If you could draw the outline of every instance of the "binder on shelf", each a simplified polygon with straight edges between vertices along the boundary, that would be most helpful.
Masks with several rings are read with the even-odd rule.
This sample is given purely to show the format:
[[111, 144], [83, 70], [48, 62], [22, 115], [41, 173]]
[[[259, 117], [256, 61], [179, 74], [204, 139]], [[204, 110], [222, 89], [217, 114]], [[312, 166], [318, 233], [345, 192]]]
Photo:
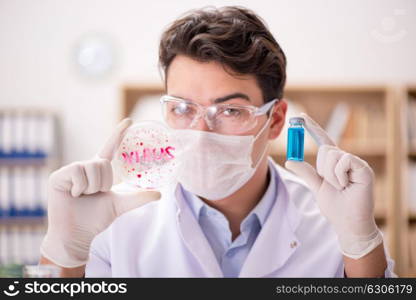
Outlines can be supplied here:
[[[0, 267], [14, 264], [21, 265], [32, 265], [38, 263], [40, 256], [40, 246], [44, 236], [44, 232], [41, 227], [25, 226], [10, 226], [4, 227], [0, 227]], [[0, 276], [1, 278], [1, 271]]]
[[58, 149], [56, 122], [56, 118], [53, 114], [30, 110], [15, 110], [8, 110], [0, 111], [0, 219], [31, 218], [43, 218], [46, 214], [46, 195], [45, 191], [48, 175], [48, 158], [56, 158]]
[[50, 114], [36, 112], [14, 111], [5, 111], [0, 114], [0, 159], [44, 159], [56, 155], [56, 121], [54, 116]]
[[13, 168], [7, 167], [0, 167], [0, 218], [29, 217], [44, 217], [46, 214], [46, 188], [48, 173], [44, 168], [37, 166], [30, 166], [26, 167], [18, 166]]

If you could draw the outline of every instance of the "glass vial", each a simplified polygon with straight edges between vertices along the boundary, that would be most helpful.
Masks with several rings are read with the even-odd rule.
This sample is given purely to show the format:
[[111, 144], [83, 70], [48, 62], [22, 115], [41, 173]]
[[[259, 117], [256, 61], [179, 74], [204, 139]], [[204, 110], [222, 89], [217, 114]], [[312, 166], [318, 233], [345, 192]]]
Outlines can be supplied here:
[[299, 161], [303, 161], [304, 159], [304, 119], [300, 117], [293, 117], [288, 120], [290, 125], [288, 129], [288, 134], [286, 159], [289, 160]]

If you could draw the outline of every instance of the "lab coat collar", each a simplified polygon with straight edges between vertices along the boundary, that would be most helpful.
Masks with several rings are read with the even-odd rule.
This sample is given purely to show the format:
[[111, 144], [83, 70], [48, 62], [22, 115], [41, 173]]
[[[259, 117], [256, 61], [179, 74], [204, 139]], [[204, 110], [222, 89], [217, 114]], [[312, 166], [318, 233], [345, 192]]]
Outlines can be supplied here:
[[[240, 273], [239, 277], [264, 277], [282, 267], [301, 244], [295, 233], [301, 219], [301, 215], [291, 200], [286, 185], [286, 179], [297, 182], [297, 178], [281, 167], [272, 162], [275, 181], [277, 188], [277, 198], [273, 205], [265, 223], [248, 255]], [[175, 189], [175, 196], [177, 208], [178, 208], [176, 217], [178, 229], [183, 240], [187, 247], [196, 258], [205, 271], [208, 277], [223, 277], [223, 273], [213, 252], [192, 211], [183, 197], [179, 184]]]
[[222, 277], [224, 276], [213, 251], [211, 247], [188, 204], [183, 197], [183, 195], [179, 183], [175, 190], [175, 197], [178, 209], [176, 216], [176, 222], [183, 241], [189, 250], [198, 261], [206, 273], [206, 277]]

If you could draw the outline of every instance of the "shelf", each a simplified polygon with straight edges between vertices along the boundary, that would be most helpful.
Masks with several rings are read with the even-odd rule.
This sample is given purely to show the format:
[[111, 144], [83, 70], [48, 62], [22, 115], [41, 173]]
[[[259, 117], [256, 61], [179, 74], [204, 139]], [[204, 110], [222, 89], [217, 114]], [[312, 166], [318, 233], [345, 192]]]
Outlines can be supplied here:
[[[404, 212], [404, 197], [403, 186], [407, 178], [402, 171], [404, 158], [416, 160], [416, 148], [406, 152], [404, 146], [408, 147], [404, 140], [408, 135], [402, 135], [404, 122], [407, 117], [406, 108], [408, 95], [412, 95], [416, 100], [416, 85], [411, 86], [393, 85], [342, 85], [319, 85], [312, 82], [306, 85], [298, 84], [290, 84], [286, 86], [284, 97], [292, 107], [292, 114], [305, 111], [317, 122], [323, 126], [328, 126], [328, 122], [333, 111], [341, 103], [347, 103], [350, 109], [348, 125], [340, 137], [339, 148], [347, 152], [362, 158], [370, 164], [381, 182], [378, 186], [378, 199], [383, 200], [384, 210], [375, 211], [377, 224], [383, 224], [390, 237], [388, 246], [391, 256], [396, 260], [396, 271], [399, 276], [405, 274], [408, 260], [405, 250], [407, 246], [408, 238], [407, 234], [409, 223], [416, 224], [416, 213], [411, 214], [408, 218], [408, 211]], [[129, 84], [123, 87], [121, 109], [123, 119], [132, 112], [135, 104], [149, 96], [153, 96], [164, 92], [163, 85]], [[282, 139], [271, 142], [270, 155], [276, 162], [283, 163], [286, 158], [286, 142]], [[305, 143], [305, 161], [312, 163], [316, 160], [317, 148], [313, 143]]]
[[5, 226], [16, 226], [35, 225], [41, 225], [46, 224], [47, 218], [47, 217], [43, 216], [45, 217], [25, 217], [5, 218], [0, 218], [0, 226], [4, 225]]
[[0, 158], [0, 166], [44, 166], [48, 164], [48, 159], [44, 158], [40, 159], [26, 158], [19, 159], [21, 158], [15, 158], [11, 159], [7, 158]]

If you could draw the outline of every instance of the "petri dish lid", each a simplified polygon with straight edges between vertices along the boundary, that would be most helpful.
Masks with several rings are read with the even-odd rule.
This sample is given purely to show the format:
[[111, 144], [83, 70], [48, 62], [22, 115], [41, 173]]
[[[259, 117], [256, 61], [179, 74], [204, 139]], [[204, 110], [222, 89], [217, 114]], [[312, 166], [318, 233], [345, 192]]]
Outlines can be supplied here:
[[139, 188], [148, 189], [160, 189], [167, 185], [174, 183], [176, 180], [179, 162], [178, 157], [180, 146], [171, 129], [161, 122], [155, 121], [141, 121], [130, 126], [126, 131], [118, 149], [115, 153], [113, 158], [112, 163], [116, 176], [126, 183]]

